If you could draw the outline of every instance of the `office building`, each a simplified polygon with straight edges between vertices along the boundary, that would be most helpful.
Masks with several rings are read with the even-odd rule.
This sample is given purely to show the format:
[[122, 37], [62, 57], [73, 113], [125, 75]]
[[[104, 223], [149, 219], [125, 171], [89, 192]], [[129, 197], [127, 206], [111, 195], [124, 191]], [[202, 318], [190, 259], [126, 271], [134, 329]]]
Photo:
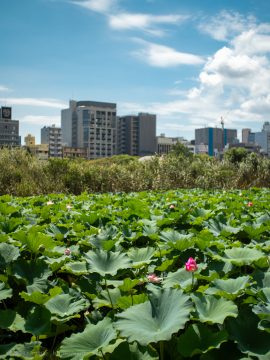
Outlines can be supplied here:
[[242, 143], [247, 144], [253, 144], [255, 141], [255, 133], [250, 131], [252, 130], [248, 128], [244, 128], [246, 129], [242, 129]]
[[49, 158], [55, 157], [60, 158], [63, 156], [62, 153], [62, 129], [53, 125], [48, 127], [44, 126], [41, 130], [41, 144], [48, 144], [49, 148]]
[[118, 142], [118, 154], [126, 154], [136, 156], [145, 156], [155, 154], [156, 150], [156, 115], [147, 113], [140, 113], [137, 115], [130, 115], [122, 116], [118, 118], [118, 134], [117, 138]]
[[270, 124], [269, 122], [265, 122], [263, 125], [262, 131], [260, 132], [256, 132], [254, 133], [255, 137], [255, 144], [259, 145], [261, 148], [261, 152], [268, 156], [270, 156]]
[[12, 108], [10, 107], [1, 107], [0, 110], [0, 147], [13, 147], [20, 146], [21, 144], [21, 138], [19, 135], [19, 121], [17, 120], [12, 120]]
[[216, 156], [218, 154], [223, 152], [224, 148], [227, 144], [231, 144], [237, 142], [237, 130], [232, 129], [212, 128], [210, 127], [208, 128], [195, 129], [195, 147], [198, 148], [202, 145], [207, 146], [207, 151], [208, 155], [212, 156]]
[[87, 159], [93, 159], [103, 157], [109, 157], [115, 155], [117, 152], [117, 140], [116, 136], [117, 126], [116, 121], [117, 113], [116, 104], [112, 103], [91, 101], [78, 101], [71, 100], [68, 109], [61, 110], [61, 125], [63, 137], [63, 143], [65, 147], [80, 148], [85, 148], [87, 152]]

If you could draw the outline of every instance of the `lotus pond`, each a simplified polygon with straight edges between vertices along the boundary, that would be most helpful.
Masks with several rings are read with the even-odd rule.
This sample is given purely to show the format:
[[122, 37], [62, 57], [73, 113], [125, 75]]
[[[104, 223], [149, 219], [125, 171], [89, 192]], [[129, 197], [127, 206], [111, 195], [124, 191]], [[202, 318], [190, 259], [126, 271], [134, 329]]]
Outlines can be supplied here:
[[83, 194], [79, 196], [55, 195], [18, 198], [7, 196], [0, 197], [0, 359], [50, 359], [163, 360], [200, 359], [204, 360], [225, 359], [270, 359], [270, 189], [252, 189], [245, 191], [207, 191], [194, 189], [186, 191], [150, 192], [122, 194]]

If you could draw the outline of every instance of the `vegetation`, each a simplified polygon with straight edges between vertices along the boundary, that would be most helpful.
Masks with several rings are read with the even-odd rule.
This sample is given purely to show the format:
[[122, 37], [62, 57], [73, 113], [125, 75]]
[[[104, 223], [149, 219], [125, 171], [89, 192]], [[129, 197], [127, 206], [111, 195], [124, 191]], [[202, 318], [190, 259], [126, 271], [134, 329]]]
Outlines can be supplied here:
[[77, 197], [58, 194], [17, 199], [8, 195], [0, 197], [0, 359], [37, 360], [41, 359], [102, 360], [136, 359], [141, 360], [228, 359], [254, 359], [265, 360], [270, 358], [270, 274], [269, 267], [270, 233], [269, 190], [252, 189], [247, 191], [221, 191], [185, 190], [180, 191], [81, 195]]
[[181, 188], [188, 189], [194, 188], [211, 189], [229, 189], [238, 188], [245, 189], [251, 187], [268, 187], [270, 183], [270, 160], [253, 153], [249, 154], [243, 151], [233, 149], [228, 151], [222, 161], [203, 155], [193, 155], [184, 151], [179, 144], [169, 155], [160, 157], [155, 155], [151, 160], [141, 161], [137, 158], [124, 155], [103, 159], [89, 161], [80, 159], [75, 160], [65, 159], [51, 159], [47, 161], [40, 161], [25, 151], [18, 149], [10, 150], [4, 149], [0, 150], [0, 195], [9, 194], [20, 196], [27, 196], [54, 193], [63, 193], [80, 194], [84, 192], [122, 192], [156, 190], [164, 190]]

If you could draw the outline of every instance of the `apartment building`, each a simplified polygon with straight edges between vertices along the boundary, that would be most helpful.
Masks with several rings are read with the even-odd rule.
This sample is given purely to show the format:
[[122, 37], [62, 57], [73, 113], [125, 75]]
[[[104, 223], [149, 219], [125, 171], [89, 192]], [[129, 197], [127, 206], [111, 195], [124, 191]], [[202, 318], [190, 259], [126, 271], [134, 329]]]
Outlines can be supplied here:
[[19, 135], [19, 121], [17, 120], [12, 120], [12, 108], [10, 107], [1, 107], [0, 110], [0, 147], [6, 147], [4, 146], [13, 147], [20, 146], [21, 144], [21, 138]]
[[54, 125], [46, 127], [45, 125], [41, 130], [41, 144], [48, 144], [49, 148], [49, 152], [48, 154], [49, 158], [58, 157], [56, 158], [61, 158], [63, 157], [62, 148], [62, 129], [59, 127], [57, 127]]
[[154, 154], [156, 151], [156, 115], [147, 113], [140, 113], [137, 115], [130, 115], [122, 116], [118, 118], [118, 154], [127, 154], [137, 156], [145, 156]]
[[94, 159], [102, 157], [109, 157], [117, 154], [117, 113], [116, 104], [112, 103], [91, 101], [77, 101], [71, 100], [68, 109], [63, 109], [61, 112], [61, 125], [63, 137], [63, 143], [65, 147], [80, 148], [85, 148], [86, 150], [88, 159]]

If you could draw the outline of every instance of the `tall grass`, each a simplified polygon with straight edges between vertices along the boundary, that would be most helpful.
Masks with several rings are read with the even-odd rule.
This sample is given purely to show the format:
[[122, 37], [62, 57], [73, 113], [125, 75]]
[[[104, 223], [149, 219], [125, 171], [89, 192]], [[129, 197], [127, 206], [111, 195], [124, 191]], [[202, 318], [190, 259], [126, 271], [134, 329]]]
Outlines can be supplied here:
[[0, 154], [0, 195], [9, 194], [20, 196], [26, 196], [50, 193], [68, 193], [79, 194], [83, 192], [123, 192], [153, 190], [163, 190], [181, 188], [199, 188], [208, 189], [212, 188], [223, 189], [258, 187], [270, 187], [270, 160], [254, 154], [248, 154], [240, 160], [234, 161], [228, 156], [222, 161], [206, 156], [186, 156], [182, 154], [173, 154], [161, 157], [155, 156], [151, 160], [143, 161], [127, 155], [91, 161], [79, 159], [51, 159], [47, 161], [38, 160], [26, 151], [21, 149], [1, 149]]

